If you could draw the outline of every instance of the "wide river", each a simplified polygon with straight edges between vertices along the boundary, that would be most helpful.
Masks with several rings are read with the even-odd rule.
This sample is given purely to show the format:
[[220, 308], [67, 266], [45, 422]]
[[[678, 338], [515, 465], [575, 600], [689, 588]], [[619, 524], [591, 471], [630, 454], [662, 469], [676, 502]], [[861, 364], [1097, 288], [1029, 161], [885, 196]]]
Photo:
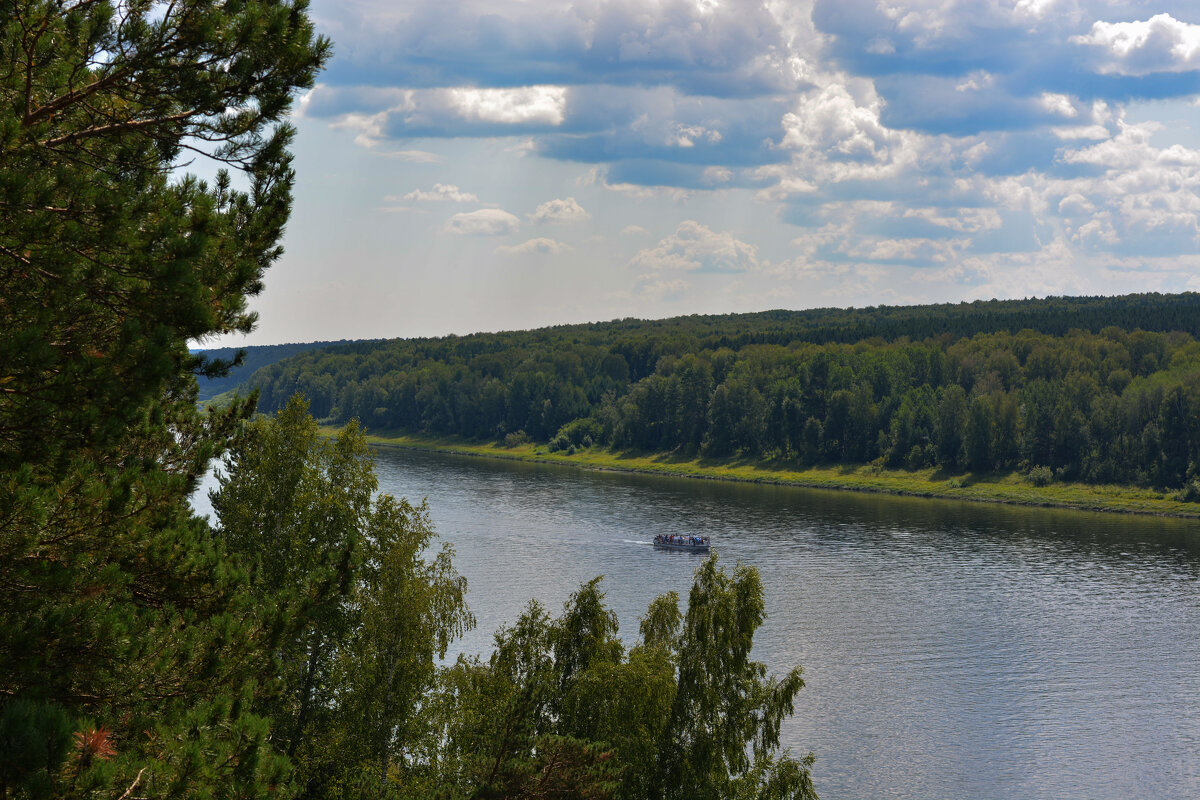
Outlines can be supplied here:
[[381, 490], [416, 501], [426, 498], [438, 532], [456, 548], [455, 564], [469, 582], [468, 600], [479, 622], [455, 652], [487, 653], [494, 633], [535, 597], [555, 615], [580, 583], [599, 575], [628, 642], [652, 597], [673, 588], [685, 599], [699, 555], [655, 551], [648, 542], [656, 532], [709, 535], [727, 568], [740, 560], [761, 570], [769, 617], [756, 636], [755, 655], [776, 673], [800, 663], [807, 683], [782, 736], [795, 753], [815, 752], [815, 785], [824, 800], [972, 798], [1146, 798], [1192, 800], [1200, 796], [1200, 523], [1164, 519], [1069, 512], [612, 473], [384, 449], [377, 452]]

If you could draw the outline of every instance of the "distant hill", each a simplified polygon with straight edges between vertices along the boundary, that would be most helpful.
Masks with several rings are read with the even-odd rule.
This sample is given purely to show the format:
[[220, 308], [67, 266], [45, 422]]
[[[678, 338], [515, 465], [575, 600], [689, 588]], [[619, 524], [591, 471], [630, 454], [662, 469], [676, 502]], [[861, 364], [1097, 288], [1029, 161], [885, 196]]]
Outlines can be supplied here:
[[304, 352], [312, 351], [343, 344], [355, 344], [373, 340], [340, 340], [332, 341], [202, 349], [193, 350], [193, 354], [201, 354], [210, 359], [232, 360], [240, 350], [246, 352], [243, 364], [230, 370], [226, 376], [212, 379], [199, 376], [199, 401], [204, 402], [220, 394], [232, 390], [244, 382], [259, 369]]
[[865, 463], [977, 470], [1043, 470], [1053, 478], [1177, 487], [1200, 478], [1200, 293], [991, 301], [939, 305], [785, 311], [564, 325], [524, 331], [348, 343], [300, 352], [254, 371], [245, 385], [261, 390], [260, 411], [273, 411], [298, 392], [308, 399], [313, 416], [338, 424], [356, 418], [376, 430], [454, 435], [476, 440], [538, 441], [556, 448], [599, 446], [630, 450], [789, 460], [804, 464]]

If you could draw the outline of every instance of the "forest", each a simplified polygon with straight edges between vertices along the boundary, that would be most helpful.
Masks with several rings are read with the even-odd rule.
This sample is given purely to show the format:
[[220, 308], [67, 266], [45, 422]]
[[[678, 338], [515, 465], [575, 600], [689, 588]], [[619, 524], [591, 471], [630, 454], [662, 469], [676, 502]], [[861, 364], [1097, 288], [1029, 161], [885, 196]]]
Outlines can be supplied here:
[[245, 385], [258, 391], [261, 409], [281, 408], [295, 392], [308, 397], [315, 415], [340, 425], [356, 418], [373, 430], [459, 436], [474, 440], [546, 442], [553, 451], [585, 447], [786, 461], [802, 465], [875, 463], [910, 469], [937, 466], [953, 472], [1027, 471], [1034, 481], [1066, 480], [1192, 489], [1200, 461], [1200, 295], [1188, 294], [977, 302], [954, 305], [788, 312], [599, 323], [506, 333], [362, 343], [308, 352], [261, 369]]
[[193, 354], [201, 356], [207, 364], [216, 368], [198, 371], [197, 380], [199, 391], [198, 398], [202, 403], [217, 395], [234, 389], [259, 369], [304, 351], [320, 349], [341, 344], [347, 344], [347, 340], [238, 347], [193, 349]]

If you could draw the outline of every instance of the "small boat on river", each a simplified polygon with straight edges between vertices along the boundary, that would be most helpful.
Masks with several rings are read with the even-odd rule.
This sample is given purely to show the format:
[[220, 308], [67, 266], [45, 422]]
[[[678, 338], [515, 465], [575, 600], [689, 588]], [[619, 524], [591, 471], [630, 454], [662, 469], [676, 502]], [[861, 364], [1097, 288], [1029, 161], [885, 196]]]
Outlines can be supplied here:
[[709, 538], [691, 535], [660, 535], [655, 535], [653, 544], [657, 548], [663, 549], [707, 553], [710, 549]]

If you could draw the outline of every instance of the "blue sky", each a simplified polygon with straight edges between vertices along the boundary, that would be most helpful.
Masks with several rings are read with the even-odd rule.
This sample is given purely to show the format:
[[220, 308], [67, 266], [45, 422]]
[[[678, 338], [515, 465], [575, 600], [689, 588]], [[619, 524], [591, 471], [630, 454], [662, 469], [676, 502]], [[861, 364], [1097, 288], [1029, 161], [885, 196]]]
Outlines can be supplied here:
[[812, 307], [957, 301], [980, 298], [1200, 289], [1200, 3], [1103, 0], [798, 0], [762, 3], [709, 0], [599, 2], [315, 0], [312, 14], [335, 45], [335, 59], [296, 109], [296, 204], [282, 259], [268, 275], [256, 333], [217, 344], [437, 335], [611, 319]]

